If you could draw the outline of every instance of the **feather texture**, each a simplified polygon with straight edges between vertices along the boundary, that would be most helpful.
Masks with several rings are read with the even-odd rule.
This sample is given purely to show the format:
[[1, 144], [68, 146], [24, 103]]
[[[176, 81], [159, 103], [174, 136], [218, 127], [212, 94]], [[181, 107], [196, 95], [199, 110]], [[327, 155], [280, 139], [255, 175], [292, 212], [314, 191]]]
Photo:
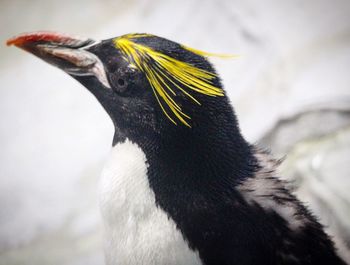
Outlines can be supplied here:
[[[188, 121], [191, 117], [185, 113], [181, 107], [174, 98], [179, 91], [183, 93], [194, 102], [200, 106], [200, 102], [190, 93], [194, 91], [209, 96], [223, 96], [224, 92], [221, 88], [214, 85], [213, 80], [217, 78], [217, 74], [197, 67], [189, 63], [185, 62], [179, 60], [142, 44], [132, 41], [137, 38], [151, 37], [154, 35], [144, 34], [128, 34], [114, 39], [115, 46], [124, 54], [126, 59], [131, 65], [144, 73], [150, 85], [157, 100], [165, 115], [175, 124], [177, 124], [176, 119], [185, 125], [191, 127]], [[212, 56], [225, 57], [225, 55], [214, 54], [183, 46], [187, 50], [201, 56]], [[170, 111], [170, 113], [164, 106], [165, 103]]]

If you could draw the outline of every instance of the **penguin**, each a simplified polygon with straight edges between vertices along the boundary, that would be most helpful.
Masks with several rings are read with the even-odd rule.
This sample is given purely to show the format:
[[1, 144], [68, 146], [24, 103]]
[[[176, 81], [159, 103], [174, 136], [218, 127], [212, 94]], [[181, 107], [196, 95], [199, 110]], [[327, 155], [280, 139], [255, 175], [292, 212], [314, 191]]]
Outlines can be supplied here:
[[237, 118], [219, 76], [207, 58], [211, 56], [220, 56], [195, 49], [152, 34], [128, 34], [101, 41], [58, 33], [41, 31], [21, 34], [7, 41], [7, 45], [14, 45], [31, 53], [64, 71], [78, 81], [94, 95], [112, 119], [115, 129], [111, 153], [102, 173], [99, 186], [101, 212], [105, 228], [105, 256], [107, 265], [286, 265], [345, 265], [344, 261], [339, 257], [332, 241], [314, 215], [288, 190], [276, 171], [280, 161], [273, 158], [269, 152], [247, 142], [241, 134]]

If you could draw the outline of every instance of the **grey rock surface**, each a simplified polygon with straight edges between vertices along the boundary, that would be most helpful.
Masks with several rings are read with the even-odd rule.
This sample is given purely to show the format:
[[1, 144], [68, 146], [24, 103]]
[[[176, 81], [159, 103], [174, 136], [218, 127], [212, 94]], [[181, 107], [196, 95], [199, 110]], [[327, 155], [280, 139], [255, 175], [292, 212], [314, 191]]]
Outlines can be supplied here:
[[345, 260], [350, 261], [350, 180], [350, 105], [345, 109], [327, 104], [327, 106], [319, 106], [311, 110], [303, 112], [278, 122], [274, 128], [261, 139], [260, 144], [266, 148], [269, 147], [275, 155], [285, 157], [279, 172], [283, 179], [287, 180], [291, 189], [312, 211], [319, 219], [334, 240], [337, 247]]

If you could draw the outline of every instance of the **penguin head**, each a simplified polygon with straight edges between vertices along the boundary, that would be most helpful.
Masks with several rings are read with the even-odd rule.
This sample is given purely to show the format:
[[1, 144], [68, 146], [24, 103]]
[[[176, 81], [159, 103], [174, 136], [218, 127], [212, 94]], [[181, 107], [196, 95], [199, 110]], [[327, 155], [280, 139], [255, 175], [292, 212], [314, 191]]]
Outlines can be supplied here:
[[223, 124], [230, 124], [230, 119], [234, 119], [230, 105], [222, 87], [220, 80], [214, 69], [207, 59], [212, 54], [190, 48], [167, 39], [148, 34], [129, 34], [118, 37], [97, 42], [91, 39], [87, 39], [49, 32], [35, 32], [23, 34], [8, 40], [7, 45], [15, 45], [35, 55], [66, 72], [81, 83], [94, 94], [113, 120], [116, 130], [125, 137], [135, 138], [152, 134], [160, 135], [164, 137], [173, 137], [177, 134], [193, 132], [197, 128], [214, 128]]

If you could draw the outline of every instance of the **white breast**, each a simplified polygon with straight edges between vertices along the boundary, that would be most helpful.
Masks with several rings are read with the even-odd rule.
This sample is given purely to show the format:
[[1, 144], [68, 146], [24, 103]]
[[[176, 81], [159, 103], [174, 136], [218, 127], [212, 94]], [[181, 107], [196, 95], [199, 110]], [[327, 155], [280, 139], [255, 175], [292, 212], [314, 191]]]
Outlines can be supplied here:
[[190, 250], [180, 231], [176, 227], [174, 221], [168, 217], [166, 213], [155, 204], [155, 196], [152, 190], [149, 186], [147, 175], [147, 162], [146, 157], [142, 150], [136, 144], [127, 140], [123, 143], [117, 144], [112, 150], [110, 157], [103, 171], [100, 186], [100, 198], [101, 210], [105, 225], [106, 247], [106, 263], [109, 265], [115, 265], [119, 264], [128, 265], [146, 264], [149, 265], [166, 265], [184, 264], [188, 265], [201, 264], [200, 259], [197, 252]]

